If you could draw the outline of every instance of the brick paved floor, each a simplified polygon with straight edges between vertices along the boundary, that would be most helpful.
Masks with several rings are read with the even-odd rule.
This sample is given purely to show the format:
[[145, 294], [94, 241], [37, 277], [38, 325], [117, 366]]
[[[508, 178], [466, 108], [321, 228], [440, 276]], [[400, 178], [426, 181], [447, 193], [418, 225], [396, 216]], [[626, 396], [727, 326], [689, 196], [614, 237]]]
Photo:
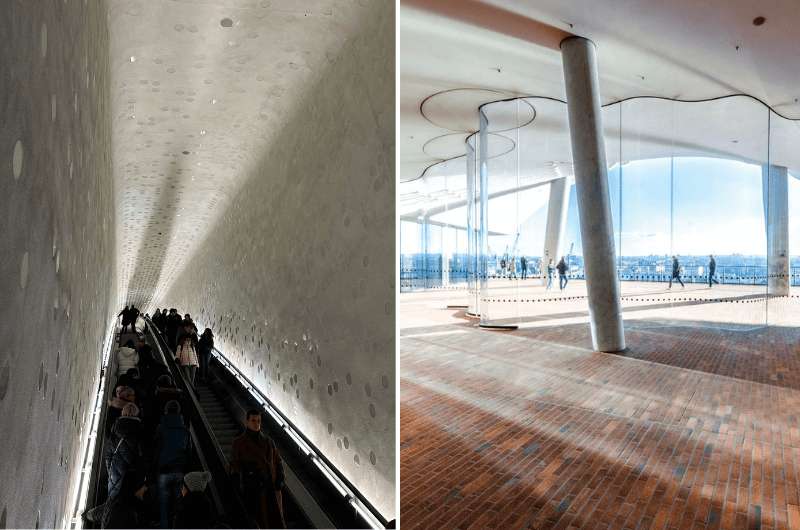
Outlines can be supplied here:
[[[747, 308], [736, 303], [705, 304], [696, 311], [679, 303], [639, 302], [625, 310], [628, 350], [623, 354], [593, 353], [583, 305], [558, 309], [554, 318], [552, 303], [520, 319], [521, 329], [510, 333], [479, 330], [458, 311], [443, 309], [454, 293], [420, 293], [400, 296], [401, 356], [401, 528], [551, 528], [767, 529], [800, 528], [800, 381], [800, 331], [788, 325], [794, 313], [800, 323], [800, 301], [786, 298], [773, 307], [785, 325], [768, 327], [733, 324]], [[692, 314], [710, 318], [692, 321]]]

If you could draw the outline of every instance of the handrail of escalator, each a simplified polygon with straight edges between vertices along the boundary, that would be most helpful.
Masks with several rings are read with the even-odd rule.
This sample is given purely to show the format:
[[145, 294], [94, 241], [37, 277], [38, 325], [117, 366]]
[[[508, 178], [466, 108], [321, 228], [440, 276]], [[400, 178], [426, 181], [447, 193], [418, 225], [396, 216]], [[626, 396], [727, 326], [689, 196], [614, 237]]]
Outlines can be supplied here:
[[[105, 427], [108, 410], [108, 402], [113, 394], [116, 384], [117, 359], [114, 353], [114, 345], [112, 343], [107, 365], [101, 368], [100, 382], [105, 376], [105, 383], [97, 426], [97, 437], [92, 458], [92, 471], [87, 486], [86, 509], [102, 504], [106, 499], [107, 491], [99, 486], [105, 470], [102, 456], [106, 441], [105, 432]], [[114, 341], [117, 334], [113, 333], [110, 340]]]
[[212, 473], [213, 479], [210, 484], [220, 517], [234, 528], [257, 528], [256, 524], [249, 515], [229, 475], [225, 463], [226, 461], [210, 425], [201, 408], [193, 387], [187, 382], [164, 338], [150, 318], [145, 318], [147, 325], [146, 331], [153, 338], [157, 350], [172, 374], [175, 384], [188, 398], [188, 411], [184, 410], [190, 420], [190, 428], [197, 453], [204, 468]]
[[355, 497], [384, 528], [390, 528], [392, 523], [386, 520], [364, 496], [333, 464], [294, 424], [260, 389], [225, 356], [217, 348], [213, 348], [213, 353], [221, 362], [240, 382], [251, 394], [255, 391], [263, 399], [265, 408], [276, 422], [302, 450], [302, 445], [297, 442], [299, 438], [310, 451], [307, 456], [312, 459], [316, 459], [325, 464], [328, 470], [343, 484], [349, 489], [347, 497]]

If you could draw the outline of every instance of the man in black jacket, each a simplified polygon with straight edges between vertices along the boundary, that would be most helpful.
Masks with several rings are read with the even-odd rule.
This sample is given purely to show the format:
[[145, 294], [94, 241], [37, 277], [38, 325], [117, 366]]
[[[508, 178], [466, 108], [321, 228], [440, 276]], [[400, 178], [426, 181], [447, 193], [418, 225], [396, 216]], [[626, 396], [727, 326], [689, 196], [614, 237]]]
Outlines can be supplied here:
[[711, 289], [713, 283], [719, 284], [715, 277], [716, 267], [716, 263], [713, 255], [709, 255], [708, 272], [708, 284]]
[[672, 258], [672, 272], [669, 283], [668, 289], [671, 289], [672, 284], [672, 280], [675, 279], [680, 283], [682, 288], [686, 287], [685, 286], [681, 279], [680, 274], [680, 265], [677, 257], [673, 255]]

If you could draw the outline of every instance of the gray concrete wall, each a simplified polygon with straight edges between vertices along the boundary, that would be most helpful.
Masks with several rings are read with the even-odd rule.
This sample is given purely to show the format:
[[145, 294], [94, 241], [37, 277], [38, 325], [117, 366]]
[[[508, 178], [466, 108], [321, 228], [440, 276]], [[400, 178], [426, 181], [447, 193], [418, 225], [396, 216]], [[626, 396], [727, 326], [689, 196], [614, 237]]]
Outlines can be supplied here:
[[310, 84], [277, 140], [268, 146], [255, 169], [163, 299], [154, 301], [154, 306], [173, 306], [192, 314], [200, 325], [213, 328], [219, 346], [362, 492], [389, 519], [395, 518], [395, 437], [394, 122], [394, 12], [390, 2], [373, 2], [365, 4], [359, 29]]
[[61, 527], [80, 462], [80, 447], [87, 433], [82, 430], [90, 413], [99, 373], [103, 337], [113, 311], [108, 302], [115, 289], [113, 193], [109, 156], [106, 13], [103, 1], [10, 0], [3, 2], [0, 17], [0, 323], [0, 478], [0, 527]]

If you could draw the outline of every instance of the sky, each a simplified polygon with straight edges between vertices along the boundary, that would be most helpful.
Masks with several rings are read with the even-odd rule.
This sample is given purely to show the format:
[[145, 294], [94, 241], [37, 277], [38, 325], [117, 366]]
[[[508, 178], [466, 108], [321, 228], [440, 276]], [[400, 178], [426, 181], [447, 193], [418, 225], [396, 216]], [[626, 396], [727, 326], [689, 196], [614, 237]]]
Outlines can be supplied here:
[[[624, 256], [661, 255], [726, 255], [731, 254], [766, 255], [766, 239], [762, 198], [762, 179], [760, 166], [737, 161], [713, 158], [685, 157], [652, 159], [631, 162], [609, 169], [609, 186], [617, 252]], [[507, 235], [490, 237], [490, 253], [504, 253], [516, 244], [518, 253], [541, 255], [544, 242], [548, 189], [547, 185], [491, 200], [488, 217], [490, 230]], [[790, 255], [800, 255], [800, 212], [800, 189], [800, 180], [789, 177]], [[574, 244], [573, 254], [580, 254], [580, 235], [574, 185], [570, 192], [567, 222], [562, 243], [562, 255]], [[465, 238], [461, 236], [457, 242], [453, 230], [444, 230], [451, 236], [442, 238], [441, 229], [432, 228], [429, 252], [440, 252], [443, 244], [449, 252], [466, 252]], [[421, 231], [410, 222], [401, 224], [401, 253], [419, 252]], [[434, 217], [441, 222], [466, 225], [466, 208], [462, 207]]]

